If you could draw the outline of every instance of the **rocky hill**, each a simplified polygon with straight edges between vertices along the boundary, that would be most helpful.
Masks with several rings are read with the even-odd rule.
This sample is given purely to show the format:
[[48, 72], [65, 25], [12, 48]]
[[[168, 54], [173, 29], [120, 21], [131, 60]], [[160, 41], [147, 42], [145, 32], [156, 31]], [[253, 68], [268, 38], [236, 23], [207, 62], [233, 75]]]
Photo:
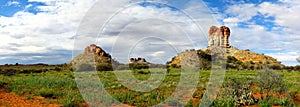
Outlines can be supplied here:
[[[211, 62], [214, 55], [222, 53], [221, 51], [211, 51], [214, 49], [220, 48], [220, 49], [224, 51], [224, 52], [221, 57], [222, 57], [226, 60], [226, 64], [227, 68], [242, 69], [258, 69], [264, 67], [262, 66], [267, 66], [270, 68], [277, 69], [281, 69], [285, 66], [278, 61], [276, 59], [266, 55], [253, 52], [249, 50], [240, 50], [234, 47], [229, 45], [230, 30], [227, 26], [223, 26], [219, 28], [212, 26], [210, 30], [208, 32], [209, 35], [208, 40], [208, 47], [203, 49], [197, 50], [192, 49], [181, 53], [174, 57], [173, 57], [171, 61], [167, 62], [167, 66], [170, 67], [181, 67], [183, 63], [184, 64], [193, 62], [194, 63], [199, 63], [200, 68], [210, 69], [211, 67]], [[198, 55], [198, 58], [195, 58], [195, 54]]]
[[112, 59], [110, 54], [105, 52], [101, 47], [94, 45], [96, 44], [91, 44], [84, 49], [84, 53], [77, 56], [70, 62], [73, 66], [73, 70], [84, 71], [90, 71], [94, 70], [103, 71], [112, 70], [113, 66], [118, 64], [118, 62]]
[[[230, 47], [232, 48], [226, 48], [226, 54], [223, 56], [226, 61], [226, 64], [227, 68], [238, 69], [259, 69], [265, 66], [267, 66], [274, 69], [279, 69], [283, 68], [284, 65], [280, 64], [282, 63], [276, 60], [276, 59], [266, 55], [262, 54], [255, 53], [248, 50], [240, 50], [236, 48]], [[173, 67], [177, 68], [182, 66], [182, 64], [191, 63], [186, 61], [192, 61], [199, 64], [200, 68], [209, 69], [211, 68], [211, 64], [212, 58], [215, 53], [211, 52], [211, 48], [204, 48], [206, 49], [194, 50], [189, 50], [181, 53], [174, 57], [173, 57], [171, 61], [167, 62], [167, 66], [169, 67]], [[194, 54], [195, 56], [195, 52], [198, 56], [198, 59], [195, 59]]]
[[265, 64], [280, 64], [282, 63], [278, 61], [274, 58], [273, 57], [262, 54], [257, 54], [259, 53], [252, 52], [249, 50], [240, 50], [236, 48], [235, 48], [231, 47], [233, 48], [228, 48], [227, 51], [228, 51], [227, 56], [234, 56], [236, 59], [245, 63], [246, 62], [258, 63]]

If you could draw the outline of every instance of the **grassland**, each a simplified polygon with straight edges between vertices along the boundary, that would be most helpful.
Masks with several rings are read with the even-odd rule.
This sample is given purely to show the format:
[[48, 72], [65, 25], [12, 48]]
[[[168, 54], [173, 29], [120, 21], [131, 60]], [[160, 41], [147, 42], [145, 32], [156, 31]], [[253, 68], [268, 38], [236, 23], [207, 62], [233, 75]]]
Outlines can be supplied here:
[[[97, 77], [99, 77], [104, 88], [112, 97], [122, 103], [128, 104], [129, 105], [142, 107], [155, 105], [164, 101], [163, 105], [176, 106], [199, 106], [205, 94], [206, 90], [210, 85], [208, 81], [210, 80], [211, 72], [209, 71], [200, 71], [200, 74], [198, 78], [198, 82], [191, 98], [187, 99], [183, 98], [177, 99], [168, 99], [178, 87], [180, 81], [190, 78], [181, 78], [181, 76], [188, 75], [193, 76], [187, 73], [183, 72], [178, 69], [173, 69], [168, 73], [162, 69], [154, 69], [149, 74], [148, 70], [141, 70], [133, 72], [129, 70], [117, 71], [97, 72]], [[226, 72], [223, 84], [211, 106], [221, 107], [228, 106], [240, 106], [247, 105], [254, 106], [252, 105], [263, 106], [300, 106], [298, 101], [292, 101], [297, 98], [300, 93], [300, 71], [283, 71], [281, 70], [275, 71], [269, 74], [262, 75], [259, 70], [228, 70]], [[26, 73], [14, 73], [14, 75], [0, 75], [0, 88], [4, 88], [8, 92], [14, 92], [21, 96], [26, 96], [29, 100], [34, 96], [41, 96], [46, 98], [50, 102], [56, 102], [62, 106], [85, 106], [85, 96], [82, 96], [79, 91], [75, 80], [84, 79], [94, 74], [91, 72], [82, 72], [82, 77], [75, 76], [73, 72], [69, 71], [68, 69], [51, 67], [46, 71], [36, 73], [32, 72]], [[142, 92], [131, 90], [122, 84], [115, 74], [115, 72], [123, 73], [124, 75], [133, 73], [134, 77], [141, 81], [149, 79], [151, 76], [157, 76], [165, 74], [164, 79], [160, 85], [152, 91], [146, 92]], [[93, 104], [102, 104], [108, 106], [113, 106], [108, 104], [114, 102], [110, 100], [106, 102], [93, 102]], [[99, 81], [84, 81], [88, 84], [93, 84]], [[266, 79], [268, 77], [273, 77], [275, 78]], [[187, 101], [187, 104], [182, 103]], [[262, 77], [267, 75], [266, 78]]]

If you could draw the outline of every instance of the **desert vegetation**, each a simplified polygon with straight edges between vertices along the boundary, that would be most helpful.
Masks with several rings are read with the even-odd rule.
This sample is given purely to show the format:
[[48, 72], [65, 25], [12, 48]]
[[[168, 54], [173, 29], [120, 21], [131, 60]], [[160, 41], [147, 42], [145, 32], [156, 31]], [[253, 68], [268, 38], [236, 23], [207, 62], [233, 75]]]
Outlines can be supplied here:
[[[299, 71], [291, 70], [278, 70], [266, 69], [246, 70], [230, 69], [226, 71], [225, 80], [217, 95], [216, 99], [210, 105], [214, 107], [235, 106], [260, 106], [264, 107], [269, 106], [299, 106], [300, 82], [299, 78], [300, 74]], [[21, 96], [25, 96], [29, 100], [37, 96], [43, 97], [49, 101], [44, 103], [56, 102], [62, 106], [87, 106], [77, 87], [74, 75], [67, 65], [42, 65], [28, 66], [13, 65], [9, 66], [1, 66], [0, 84], [1, 88], [7, 90], [5, 91], [15, 93]], [[166, 70], [162, 68], [151, 68], [156, 70], [140, 67], [129, 70], [120, 70], [103, 72], [99, 71], [98, 75], [105, 89], [111, 94], [113, 98], [125, 104], [142, 107], [145, 106], [151, 106], [166, 101], [163, 105], [174, 106], [181, 106], [185, 105], [189, 107], [195, 106], [199, 106], [207, 88], [209, 85], [208, 83], [211, 71], [207, 70], [200, 70], [199, 81], [194, 92], [191, 99], [185, 99], [190, 101], [186, 104], [179, 102], [175, 99], [166, 100], [174, 91], [180, 80], [180, 76], [185, 74], [185, 72], [181, 72], [181, 69], [177, 68], [170, 68], [161, 85], [157, 88], [149, 92], [144, 92], [134, 91], [129, 89], [120, 83], [114, 73], [115, 72], [132, 72], [134, 76], [140, 80], [147, 80], [152, 75], [160, 75], [160, 72], [166, 72]], [[109, 102], [102, 102], [98, 104], [109, 104]], [[12, 75], [8, 75], [7, 71], [10, 71]], [[149, 73], [150, 71], [154, 71], [156, 73]], [[88, 74], [90, 72], [83, 72]]]

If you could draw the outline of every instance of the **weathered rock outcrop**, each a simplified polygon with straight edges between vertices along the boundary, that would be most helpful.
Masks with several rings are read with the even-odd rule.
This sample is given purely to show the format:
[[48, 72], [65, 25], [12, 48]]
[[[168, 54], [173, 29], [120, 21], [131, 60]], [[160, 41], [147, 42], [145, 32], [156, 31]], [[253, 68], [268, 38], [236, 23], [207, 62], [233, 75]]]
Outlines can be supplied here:
[[209, 31], [208, 34], [209, 32], [208, 39], [208, 45], [209, 47], [214, 46], [219, 46], [229, 48], [230, 46], [229, 41], [230, 33], [230, 29], [228, 27], [224, 26], [222, 26], [219, 28], [215, 26], [211, 26]]
[[102, 71], [112, 70], [113, 67], [111, 67], [118, 64], [118, 62], [113, 60], [112, 61], [111, 55], [107, 53], [100, 47], [95, 45], [96, 44], [91, 44], [84, 49], [84, 53], [77, 56], [71, 61], [71, 63], [73, 66], [73, 70], [82, 71], [91, 71], [95, 70]]
[[[226, 54], [223, 55], [224, 59], [226, 59], [226, 64], [227, 68], [242, 69], [259, 69], [266, 66], [273, 69], [281, 69], [285, 66], [278, 61], [274, 58], [273, 57], [262, 54], [255, 53], [248, 50], [240, 50], [236, 48], [232, 47], [230, 48], [226, 48]], [[198, 63], [200, 68], [209, 69], [211, 69], [211, 62], [215, 53], [210, 51], [213, 48], [204, 48], [206, 49], [202, 49], [194, 51], [187, 51], [183, 52], [172, 58], [172, 60], [167, 63], [167, 66], [177, 68], [182, 66], [182, 64], [187, 64], [191, 62], [191, 61], [197, 63]], [[197, 53], [199, 62], [196, 60], [193, 53]]]
[[107, 53], [100, 47], [95, 45], [96, 44], [91, 44], [91, 45], [86, 47], [84, 51], [85, 56], [86, 55], [88, 55], [95, 54], [93, 55], [103, 57], [107, 57], [111, 58], [111, 55]]
[[145, 58], [130, 58], [130, 62], [128, 63], [148, 63]]
[[[177, 56], [173, 57], [171, 61], [167, 62], [167, 66], [177, 68], [185, 66], [188, 67], [198, 67], [206, 69], [210, 69], [210, 67], [211, 55], [208, 54], [201, 50], [200, 50], [190, 49], [192, 50], [187, 50], [184, 52], [178, 54]], [[200, 65], [195, 65], [198, 64]]]
[[[282, 63], [276, 60], [276, 59], [266, 55], [252, 52], [249, 50], [240, 50], [229, 45], [228, 39], [230, 35], [230, 30], [227, 26], [223, 26], [219, 28], [212, 26], [209, 31], [209, 38], [208, 47], [204, 49], [196, 50], [193, 49], [188, 51], [183, 52], [174, 57], [171, 61], [167, 62], [168, 67], [181, 67], [183, 63], [184, 64], [189, 63], [192, 61], [192, 63], [199, 63], [200, 68], [210, 69], [212, 59], [217, 59], [213, 56], [217, 56], [222, 58], [220, 59], [226, 59], [226, 66], [230, 68], [247, 69], [258, 69], [262, 67], [263, 66], [267, 66], [271, 68], [277, 69], [281, 69], [284, 65], [280, 64]], [[192, 53], [196, 53], [198, 60], [195, 60], [195, 54]]]

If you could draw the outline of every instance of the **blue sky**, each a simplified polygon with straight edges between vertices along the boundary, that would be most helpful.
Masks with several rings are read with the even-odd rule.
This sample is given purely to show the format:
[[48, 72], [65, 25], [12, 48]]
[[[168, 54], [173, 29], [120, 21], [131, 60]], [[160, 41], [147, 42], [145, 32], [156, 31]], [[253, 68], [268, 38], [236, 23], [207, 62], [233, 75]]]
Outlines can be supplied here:
[[[45, 6], [46, 4], [42, 2], [28, 2], [28, 0], [3, 0], [1, 1], [0, 2], [0, 15], [3, 16], [7, 17], [11, 17], [16, 13], [20, 11], [23, 11], [32, 13], [36, 14], [36, 13], [40, 12], [38, 8], [37, 10], [37, 6]], [[30, 6], [31, 7], [26, 7], [26, 6]]]
[[[0, 0], [0, 30], [1, 40], [0, 47], [0, 64], [13, 63], [47, 63], [51, 64], [62, 63], [68, 63], [72, 58], [72, 53], [74, 40], [73, 39], [76, 34], [77, 30], [82, 19], [97, 0]], [[296, 60], [299, 55], [300, 29], [300, 25], [296, 23], [300, 17], [300, 2], [296, 0], [203, 0], [211, 15], [215, 18], [220, 25], [225, 25], [231, 28], [232, 32], [231, 41], [231, 45], [240, 49], [249, 49], [258, 53], [263, 53], [277, 59], [286, 65], [295, 65], [299, 64]], [[122, 12], [119, 16], [112, 20], [112, 24], [118, 23], [118, 25], [113, 25], [108, 27], [107, 35], [102, 38], [98, 38], [99, 45], [109, 52], [112, 51], [112, 42], [116, 40], [114, 34], [124, 34], [117, 29], [126, 28], [136, 19], [144, 19], [145, 14], [161, 16], [160, 18], [180, 19], [184, 19], [176, 9], [185, 11], [196, 19], [203, 14], [197, 14], [197, 11], [192, 9], [197, 9], [204, 8], [197, 4], [202, 2], [199, 0], [157, 0], [171, 5], [177, 8], [177, 9], [166, 6], [146, 4], [135, 6]], [[131, 3], [139, 0], [121, 0], [110, 5], [111, 10], [119, 3]], [[158, 49], [160, 51], [154, 51], [148, 56], [167, 55], [173, 55]], [[198, 48], [204, 48], [206, 43], [195, 46]], [[142, 30], [137, 32], [144, 33]], [[193, 25], [187, 25], [188, 28]], [[201, 42], [196, 40], [192, 42]], [[138, 24], [135, 26], [143, 26]], [[163, 30], [161, 34], [165, 32]]]

